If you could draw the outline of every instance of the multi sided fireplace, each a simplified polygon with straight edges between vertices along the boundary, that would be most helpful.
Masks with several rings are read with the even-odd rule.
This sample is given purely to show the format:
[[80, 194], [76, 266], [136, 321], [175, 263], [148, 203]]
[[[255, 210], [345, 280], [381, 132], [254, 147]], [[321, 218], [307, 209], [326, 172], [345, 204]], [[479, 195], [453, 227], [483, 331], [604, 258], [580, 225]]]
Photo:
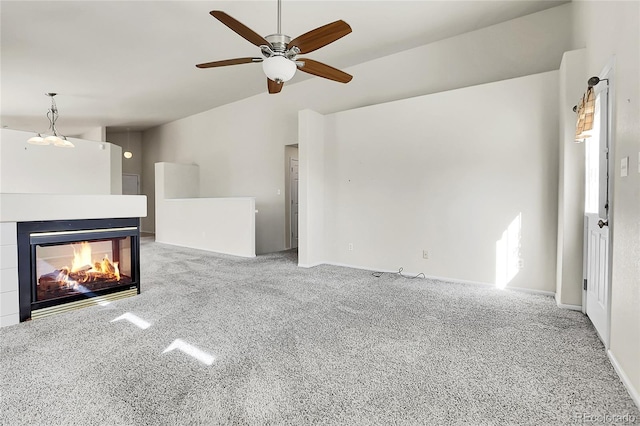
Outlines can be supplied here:
[[18, 262], [20, 321], [93, 304], [99, 301], [112, 300], [140, 293], [139, 238], [139, 218], [126, 218], [122, 219], [100, 219], [17, 223], [18, 243]]

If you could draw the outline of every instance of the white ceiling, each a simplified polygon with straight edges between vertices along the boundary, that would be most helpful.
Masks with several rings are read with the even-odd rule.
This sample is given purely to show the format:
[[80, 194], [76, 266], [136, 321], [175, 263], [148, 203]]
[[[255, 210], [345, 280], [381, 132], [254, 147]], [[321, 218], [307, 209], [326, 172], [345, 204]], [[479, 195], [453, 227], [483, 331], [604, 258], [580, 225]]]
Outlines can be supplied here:
[[[140, 130], [181, 118], [266, 91], [266, 80], [259, 64], [247, 64], [215, 69], [196, 69], [196, 63], [241, 57], [260, 56], [258, 49], [208, 14], [210, 10], [221, 9], [262, 35], [275, 34], [277, 27], [277, 0], [241, 1], [2, 1], [0, 5], [1, 29], [1, 125], [14, 129], [44, 131], [49, 126], [45, 115], [50, 103], [44, 92], [58, 92], [56, 100], [60, 115], [57, 127], [62, 134], [77, 135], [93, 127]], [[343, 19], [352, 27], [353, 33], [307, 56], [342, 69], [360, 63], [559, 5], [565, 1], [330, 1], [284, 0], [282, 4], [282, 31], [293, 37], [338, 19]], [[310, 77], [300, 71], [288, 85]]]

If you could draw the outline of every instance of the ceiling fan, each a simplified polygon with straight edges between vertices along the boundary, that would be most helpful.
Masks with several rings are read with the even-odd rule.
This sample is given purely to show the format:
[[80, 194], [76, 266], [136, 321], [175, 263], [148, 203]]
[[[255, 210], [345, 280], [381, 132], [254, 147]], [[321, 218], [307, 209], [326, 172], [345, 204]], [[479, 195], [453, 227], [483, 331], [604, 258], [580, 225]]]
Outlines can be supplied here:
[[263, 57], [247, 57], [196, 64], [197, 68], [209, 68], [250, 63], [262, 62], [263, 70], [267, 77], [268, 92], [272, 94], [279, 93], [282, 89], [284, 83], [293, 77], [297, 69], [310, 74], [343, 83], [348, 83], [353, 77], [349, 74], [330, 66], [308, 58], [298, 58], [297, 55], [310, 53], [343, 37], [352, 31], [350, 26], [341, 19], [310, 31], [293, 39], [281, 32], [281, 0], [278, 0], [278, 28], [277, 33], [263, 37], [229, 15], [222, 11], [216, 10], [210, 12], [211, 15], [245, 39], [260, 48]]

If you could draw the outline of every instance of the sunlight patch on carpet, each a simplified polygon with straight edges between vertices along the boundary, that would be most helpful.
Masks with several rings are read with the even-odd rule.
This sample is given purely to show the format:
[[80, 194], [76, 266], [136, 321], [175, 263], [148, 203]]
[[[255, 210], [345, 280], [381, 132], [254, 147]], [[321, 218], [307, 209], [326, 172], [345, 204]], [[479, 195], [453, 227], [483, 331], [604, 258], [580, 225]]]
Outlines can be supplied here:
[[180, 339], [176, 339], [162, 352], [163, 354], [174, 350], [175, 349], [179, 350], [186, 354], [191, 356], [201, 362], [207, 365], [212, 365], [215, 359], [215, 357], [191, 344], [187, 343]]
[[132, 313], [128, 312], [124, 314], [110, 321], [110, 322], [114, 322], [122, 320], [126, 320], [140, 328], [144, 330], [150, 327], [152, 325], [143, 319]]

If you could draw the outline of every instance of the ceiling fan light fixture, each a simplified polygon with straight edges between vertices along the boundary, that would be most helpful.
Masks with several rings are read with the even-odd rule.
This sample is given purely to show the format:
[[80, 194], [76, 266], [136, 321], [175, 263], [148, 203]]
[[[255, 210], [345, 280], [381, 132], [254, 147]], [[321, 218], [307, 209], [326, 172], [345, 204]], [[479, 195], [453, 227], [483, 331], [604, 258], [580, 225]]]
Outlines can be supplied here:
[[295, 62], [283, 56], [278, 55], [263, 59], [262, 64], [263, 70], [266, 76], [272, 81], [287, 82], [294, 76], [297, 68]]

